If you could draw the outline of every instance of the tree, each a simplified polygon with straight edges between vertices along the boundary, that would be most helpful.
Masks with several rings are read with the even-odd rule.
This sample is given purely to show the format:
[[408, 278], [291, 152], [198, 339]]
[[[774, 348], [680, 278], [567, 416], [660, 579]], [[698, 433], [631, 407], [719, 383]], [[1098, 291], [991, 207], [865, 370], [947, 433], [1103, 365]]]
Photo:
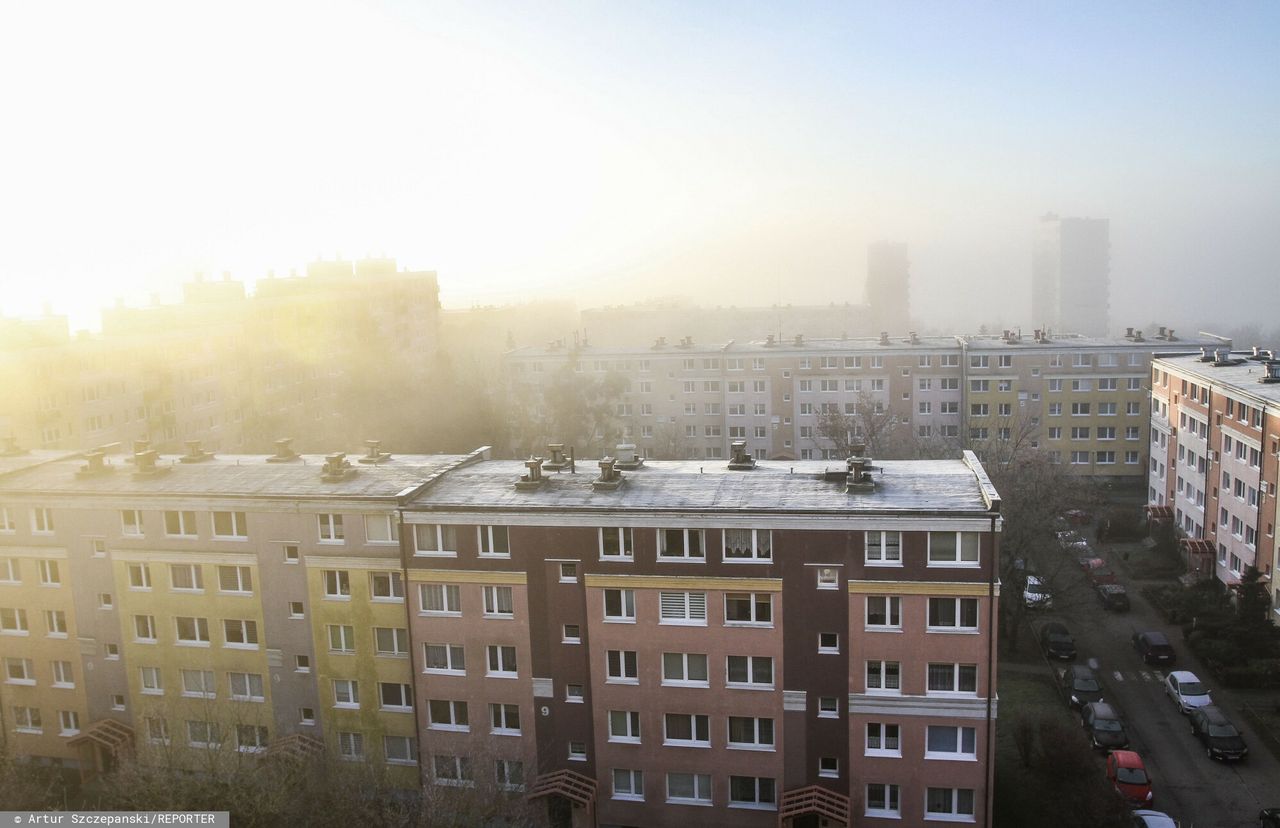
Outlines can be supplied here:
[[516, 455], [539, 451], [548, 443], [561, 443], [575, 447], [579, 457], [602, 456], [612, 453], [621, 433], [616, 407], [627, 384], [626, 377], [616, 372], [610, 372], [597, 379], [575, 370], [576, 360], [572, 359], [555, 373], [541, 397], [541, 408], [535, 407], [532, 400], [526, 400], [524, 410], [513, 410], [512, 434], [519, 435], [512, 441]]
[[885, 407], [883, 403], [868, 392], [863, 391], [852, 405], [854, 410], [841, 410], [838, 403], [823, 403], [817, 415], [816, 433], [831, 446], [824, 445], [815, 439], [813, 443], [820, 448], [834, 450], [836, 458], [846, 458], [855, 455], [854, 445], [866, 445], [865, 453], [872, 457], [891, 459], [896, 458], [898, 446], [894, 443], [901, 425], [896, 415]]

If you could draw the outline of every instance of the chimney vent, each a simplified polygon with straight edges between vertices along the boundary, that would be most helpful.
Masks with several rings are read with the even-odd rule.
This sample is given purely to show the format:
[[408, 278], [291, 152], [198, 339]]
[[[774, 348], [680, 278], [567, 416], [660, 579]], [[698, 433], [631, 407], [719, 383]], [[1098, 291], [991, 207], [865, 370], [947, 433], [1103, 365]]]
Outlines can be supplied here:
[[1280, 361], [1271, 360], [1264, 363], [1265, 373], [1258, 381], [1268, 384], [1280, 383]]
[[135, 439], [133, 442], [133, 452], [135, 456], [141, 453], [147, 452], [150, 448], [150, 444], [149, 440], [141, 439]]
[[615, 469], [616, 461], [614, 457], [606, 457], [598, 462], [600, 469], [600, 477], [592, 481], [592, 488], [596, 491], [614, 491], [620, 488], [624, 480], [622, 474]]
[[187, 448], [187, 453], [179, 457], [179, 461], [183, 463], [193, 463], [205, 461], [213, 458], [214, 454], [211, 452], [206, 452], [201, 449], [201, 440], [189, 440], [184, 442]]
[[1157, 337], [1162, 339], [1166, 337], [1166, 326], [1159, 326], [1158, 331]]
[[753, 470], [756, 466], [756, 460], [747, 453], [746, 440], [735, 440], [731, 442], [731, 458], [727, 468], [734, 470]]
[[1125, 338], [1129, 339], [1133, 339], [1134, 335], [1134, 327], [1126, 327], [1126, 331]]
[[882, 346], [886, 346], [890, 344], [888, 332], [883, 330], [880, 334], [880, 336], [878, 344]]
[[97, 449], [87, 452], [83, 455], [87, 463], [77, 471], [77, 476], [82, 477], [99, 475], [111, 471], [112, 467], [106, 463], [105, 456], [105, 452], [101, 449]]
[[565, 456], [564, 450], [565, 445], [559, 444], [549, 444], [547, 448], [551, 456], [549, 460], [542, 462], [542, 469], [548, 471], [558, 471], [566, 468], [570, 465], [569, 461]]
[[379, 450], [380, 444], [380, 440], [364, 440], [367, 449], [367, 453], [357, 461], [362, 464], [376, 464], [387, 461], [391, 459], [391, 454], [387, 452], [382, 452]]
[[265, 458], [267, 463], [279, 463], [293, 461], [300, 456], [292, 450], [291, 446], [292, 438], [280, 438], [274, 441], [276, 449], [276, 455]]
[[855, 445], [850, 448], [856, 453], [847, 459], [846, 466], [845, 489], [846, 493], [867, 492], [874, 490], [874, 482], [871, 472], [873, 468], [871, 458], [864, 455], [866, 445]]
[[328, 483], [339, 482], [355, 477], [358, 471], [346, 458], [346, 453], [338, 452], [326, 455], [323, 467], [321, 471], [321, 480]]
[[[134, 477], [152, 477], [169, 471], [169, 467], [157, 467], [156, 462], [159, 454], [154, 450], [142, 450], [134, 453]], [[140, 442], [145, 444], [146, 441], [135, 441], [135, 446]]]
[[516, 481], [515, 486], [518, 491], [533, 491], [541, 487], [545, 480], [542, 476], [542, 457], [531, 456], [524, 464], [528, 471]]
[[909, 339], [910, 343], [914, 345], [920, 343], [920, 340], [916, 331], [909, 331]]
[[1168, 341], [1172, 341], [1176, 340], [1174, 333], [1174, 329], [1170, 328], [1167, 333], [1166, 338]]
[[653, 348], [655, 350], [663, 348], [667, 345], [666, 336], [659, 336], [655, 341]]
[[639, 456], [636, 450], [636, 445], [631, 443], [616, 444], [616, 455], [617, 459], [615, 464], [616, 468], [626, 470], [634, 470], [640, 468], [643, 464], [643, 458]]
[[773, 334], [768, 334], [766, 340], [765, 347], [773, 347], [776, 345], [775, 338]]
[[1136, 342], [1141, 342], [1145, 341], [1143, 332], [1141, 329], [1137, 329], [1134, 334], [1133, 339]]
[[797, 347], [802, 347], [804, 344], [804, 338], [803, 334], [796, 334], [794, 340], [794, 345]]

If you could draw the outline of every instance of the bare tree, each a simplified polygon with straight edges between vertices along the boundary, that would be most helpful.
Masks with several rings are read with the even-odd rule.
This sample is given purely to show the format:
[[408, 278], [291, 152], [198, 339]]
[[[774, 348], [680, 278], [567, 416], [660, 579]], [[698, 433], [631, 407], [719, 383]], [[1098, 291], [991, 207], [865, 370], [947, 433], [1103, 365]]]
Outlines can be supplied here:
[[654, 459], [665, 460], [673, 460], [688, 459], [690, 445], [682, 426], [673, 417], [656, 425], [654, 435]]
[[835, 402], [823, 403], [817, 415], [816, 432], [821, 441], [814, 439], [815, 446], [825, 450], [834, 450], [837, 458], [846, 458], [854, 454], [854, 446], [864, 444], [870, 456], [892, 460], [898, 452], [897, 439], [901, 436], [899, 418], [870, 393], [862, 391], [855, 402], [845, 404], [843, 409]]

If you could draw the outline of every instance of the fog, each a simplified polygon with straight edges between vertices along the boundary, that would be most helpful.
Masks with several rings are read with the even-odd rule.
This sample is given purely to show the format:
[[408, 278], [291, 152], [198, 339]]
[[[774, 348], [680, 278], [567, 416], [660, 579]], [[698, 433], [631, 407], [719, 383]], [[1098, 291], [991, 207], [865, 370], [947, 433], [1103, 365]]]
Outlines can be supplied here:
[[[1179, 326], [1266, 324], [1274, 317], [1280, 222], [1280, 84], [1271, 53], [1280, 20], [1275, 4], [1044, 4], [973, 8], [938, 4], [760, 6], [649, 4], [636, 8], [565, 4], [529, 12], [518, 4], [338, 3], [229, 4], [194, 12], [159, 3], [64, 7], [11, 3], [0, 14], [0, 71], [16, 79], [2, 94], [10, 128], [0, 140], [0, 216], [6, 228], [0, 313], [38, 314], [46, 301], [78, 327], [94, 327], [102, 305], [172, 299], [196, 270], [251, 281], [325, 257], [385, 252], [411, 267], [438, 271], [445, 308], [559, 297], [584, 307], [676, 295], [707, 304], [767, 305], [862, 301], [866, 244], [884, 238], [910, 245], [912, 316], [922, 328], [964, 330], [984, 323], [1031, 326], [1029, 274], [1035, 221], [1044, 212], [1110, 219], [1113, 328], [1158, 321]], [[1205, 302], [1223, 284], [1238, 292], [1239, 302]]]

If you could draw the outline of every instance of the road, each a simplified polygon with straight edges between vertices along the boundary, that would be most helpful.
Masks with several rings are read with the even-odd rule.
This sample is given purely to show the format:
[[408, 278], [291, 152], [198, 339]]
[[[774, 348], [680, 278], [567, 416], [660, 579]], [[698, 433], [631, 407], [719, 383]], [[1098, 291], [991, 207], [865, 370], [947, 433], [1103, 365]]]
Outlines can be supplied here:
[[[1154, 806], [1181, 821], [1182, 828], [1256, 828], [1258, 811], [1265, 806], [1280, 806], [1280, 761], [1270, 753], [1224, 695], [1214, 692], [1215, 701], [1243, 733], [1251, 752], [1243, 762], [1228, 764], [1208, 759], [1200, 742], [1191, 735], [1189, 722], [1164, 692], [1165, 671], [1146, 666], [1131, 647], [1130, 638], [1135, 631], [1163, 630], [1177, 649], [1177, 668], [1194, 672], [1214, 691], [1215, 684], [1185, 644], [1179, 626], [1166, 624], [1138, 593], [1139, 584], [1127, 583], [1133, 605], [1130, 613], [1113, 614], [1081, 601], [1065, 601], [1063, 611], [1028, 613], [1033, 631], [1046, 620], [1061, 620], [1075, 636], [1079, 653], [1077, 662], [1092, 665], [1103, 682], [1106, 700], [1115, 705], [1124, 718], [1133, 749], [1142, 756], [1153, 782]], [[1085, 586], [1082, 572], [1062, 576], [1080, 578], [1080, 590]], [[1053, 666], [1060, 672], [1064, 665], [1057, 661]]]

